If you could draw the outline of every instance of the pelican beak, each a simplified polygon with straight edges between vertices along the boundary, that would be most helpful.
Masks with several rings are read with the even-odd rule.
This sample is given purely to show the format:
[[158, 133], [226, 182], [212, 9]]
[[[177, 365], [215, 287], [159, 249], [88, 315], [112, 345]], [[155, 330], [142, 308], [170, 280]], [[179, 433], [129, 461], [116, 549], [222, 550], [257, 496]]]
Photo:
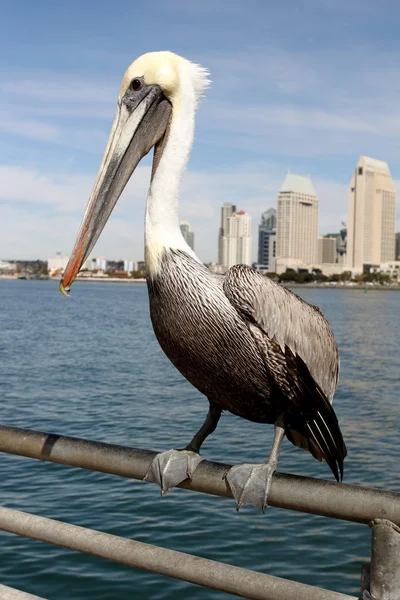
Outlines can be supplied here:
[[139, 162], [163, 136], [167, 128], [171, 113], [171, 105], [164, 95], [160, 87], [156, 85], [144, 86], [139, 93], [134, 93], [128, 89], [123, 97], [119, 100], [111, 131], [102, 162], [97, 175], [71, 256], [59, 286], [62, 293], [68, 295], [69, 290], [79, 270], [90, 254], [122, 192]]

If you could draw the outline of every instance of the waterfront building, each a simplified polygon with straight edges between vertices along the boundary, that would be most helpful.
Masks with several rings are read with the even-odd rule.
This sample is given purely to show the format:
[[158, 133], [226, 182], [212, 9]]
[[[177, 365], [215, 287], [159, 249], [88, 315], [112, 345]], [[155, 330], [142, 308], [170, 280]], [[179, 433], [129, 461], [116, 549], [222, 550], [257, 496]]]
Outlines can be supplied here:
[[97, 269], [102, 271], [106, 271], [108, 266], [108, 262], [106, 258], [104, 257], [96, 257], [96, 267]]
[[395, 244], [395, 260], [400, 260], [400, 233], [396, 233]]
[[221, 209], [221, 222], [219, 231], [218, 244], [218, 264], [226, 268], [227, 256], [228, 232], [228, 219], [234, 214], [236, 210], [236, 206], [230, 203], [224, 203]]
[[395, 237], [396, 197], [395, 186], [387, 163], [367, 156], [361, 155], [352, 176], [349, 192], [347, 235], [347, 264], [350, 269], [362, 270], [365, 265], [377, 265], [393, 260], [395, 256]]
[[333, 235], [326, 236], [318, 236], [318, 264], [332, 264], [337, 262], [337, 237]]
[[372, 273], [380, 273], [385, 275], [389, 275], [393, 279], [400, 283], [400, 260], [391, 260], [393, 261], [388, 261], [379, 265], [372, 265], [365, 271]]
[[288, 258], [300, 261], [307, 264], [317, 263], [318, 207], [318, 199], [310, 177], [302, 176], [288, 173], [279, 191], [278, 200], [276, 226], [277, 231], [276, 238], [276, 256], [284, 259]]
[[259, 226], [258, 249], [258, 265], [259, 269], [267, 272], [269, 271], [273, 272], [275, 269], [276, 245], [276, 209], [271, 208], [262, 213], [261, 222]]
[[0, 260], [0, 273], [8, 274], [13, 273], [16, 269], [16, 264], [11, 262], [7, 261]]
[[185, 221], [181, 221], [180, 224], [180, 228], [183, 236], [186, 242], [193, 251], [194, 251], [194, 233], [191, 229], [191, 226], [189, 222]]
[[137, 262], [131, 259], [125, 259], [124, 262], [123, 270], [128, 273], [130, 273], [137, 270]]
[[251, 265], [252, 244], [251, 223], [251, 218], [249, 214], [242, 210], [236, 212], [236, 207], [230, 204], [224, 204], [221, 213], [221, 224], [219, 238], [219, 263], [224, 269], [228, 269], [236, 264], [244, 264]]
[[85, 269], [89, 271], [93, 271], [97, 270], [96, 258], [90, 257], [84, 262], [83, 269]]
[[63, 273], [67, 265], [69, 260], [69, 256], [64, 255], [60, 252], [57, 252], [55, 258], [49, 258], [47, 261], [47, 266], [49, 274], [57, 272]]

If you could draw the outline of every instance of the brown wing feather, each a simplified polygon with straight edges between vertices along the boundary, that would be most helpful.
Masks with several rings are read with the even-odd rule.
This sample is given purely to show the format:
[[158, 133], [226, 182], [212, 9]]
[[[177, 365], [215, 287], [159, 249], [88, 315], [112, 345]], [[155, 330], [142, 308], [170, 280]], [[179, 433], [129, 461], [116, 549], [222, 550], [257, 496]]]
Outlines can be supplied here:
[[286, 346], [304, 361], [313, 377], [329, 400], [332, 400], [337, 385], [339, 373], [339, 355], [337, 345], [332, 330], [320, 309], [306, 302], [289, 290], [277, 284], [248, 266], [242, 265], [236, 265], [230, 269], [224, 280], [224, 291], [230, 302], [240, 313], [253, 322], [266, 334], [268, 338], [277, 342], [284, 354]]

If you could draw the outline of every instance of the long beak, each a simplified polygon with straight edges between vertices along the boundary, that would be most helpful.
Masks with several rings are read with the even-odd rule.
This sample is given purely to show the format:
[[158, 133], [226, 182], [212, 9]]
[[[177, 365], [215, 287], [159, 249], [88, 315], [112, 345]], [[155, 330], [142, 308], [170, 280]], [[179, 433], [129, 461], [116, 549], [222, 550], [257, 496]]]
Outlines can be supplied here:
[[123, 99], [119, 102], [104, 156], [95, 181], [80, 228], [73, 251], [59, 286], [62, 293], [68, 295], [69, 290], [79, 270], [90, 254], [123, 190], [139, 162], [162, 137], [167, 129], [172, 107], [158, 86], [149, 86], [148, 92], [136, 107], [132, 109]]

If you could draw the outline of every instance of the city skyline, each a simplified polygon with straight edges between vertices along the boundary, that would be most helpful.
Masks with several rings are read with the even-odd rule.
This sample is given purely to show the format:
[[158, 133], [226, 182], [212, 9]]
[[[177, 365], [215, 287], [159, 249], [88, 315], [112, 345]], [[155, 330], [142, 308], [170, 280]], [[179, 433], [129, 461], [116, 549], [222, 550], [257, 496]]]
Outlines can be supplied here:
[[[4, 6], [0, 44], [7, 60], [2, 69], [0, 103], [0, 257], [31, 258], [52, 256], [57, 250], [70, 252], [98, 167], [114, 113], [116, 97], [125, 69], [140, 53], [159, 48], [174, 51], [208, 67], [213, 82], [199, 108], [194, 145], [188, 171], [183, 180], [180, 217], [190, 222], [196, 234], [196, 252], [206, 261], [216, 260], [214, 222], [219, 220], [219, 207], [227, 200], [245, 209], [257, 225], [264, 207], [274, 206], [276, 192], [288, 169], [311, 175], [320, 200], [320, 234], [328, 233], [347, 218], [347, 193], [349, 178], [360, 153], [379, 157], [389, 163], [397, 186], [400, 179], [398, 81], [399, 48], [390, 11], [359, 10], [355, 3], [341, 3], [339, 11], [329, 2], [275, 4], [255, 3], [250, 11], [245, 3], [217, 3], [213, 12], [214, 27], [210, 28], [211, 4], [157, 1], [139, 11], [125, 0], [120, 5], [124, 17], [117, 22], [111, 6], [100, 0], [94, 12], [87, 3], [51, 4], [44, 0], [39, 7], [26, 3], [23, 16], [30, 24], [20, 45], [20, 11], [16, 3]], [[99, 241], [94, 253], [106, 256], [143, 256], [143, 215], [151, 169], [150, 156], [140, 164]], [[155, 31], [157, 44], [149, 42], [147, 31]], [[131, 23], [136, 23], [135, 42], [131, 42]], [[385, 36], [370, 36], [379, 26]], [[257, 241], [254, 236], [252, 257], [256, 257]], [[81, 18], [72, 19], [75, 9]]]
[[[270, 207], [262, 212], [256, 251], [256, 260], [251, 250], [246, 253], [246, 260], [241, 260], [243, 254], [237, 258], [237, 262], [255, 263], [264, 267], [269, 267], [268, 262], [275, 257], [276, 237], [276, 221], [277, 209]], [[334, 262], [342, 264], [347, 259], [340, 250], [343, 243], [340, 239], [341, 231], [317, 236], [316, 255], [316, 260], [309, 263], [322, 264]], [[310, 177], [288, 172], [278, 193], [277, 206], [282, 198], [286, 200], [294, 194], [307, 195], [316, 199], [317, 219], [317, 231], [318, 229], [318, 199]], [[361, 163], [372, 168], [378, 169], [378, 175], [387, 174], [391, 183], [390, 171], [388, 165], [382, 161], [362, 155], [359, 159], [355, 172], [359, 171]], [[271, 256], [268, 261], [260, 260], [262, 252], [260, 247], [265, 243], [261, 241], [261, 236], [264, 231], [272, 235]], [[393, 260], [392, 254], [395, 253], [394, 260], [400, 258], [400, 234], [398, 231], [393, 238], [393, 251], [383, 255], [383, 260], [375, 262], [378, 264]], [[184, 238], [194, 250], [194, 234], [188, 221], [180, 221], [180, 228]], [[236, 206], [230, 203], [224, 203], [221, 209], [221, 226], [227, 217], [231, 217], [236, 211]], [[105, 270], [104, 266], [108, 259], [102, 257], [88, 259], [83, 268], [93, 269], [93, 260], [99, 269]], [[220, 226], [218, 240], [218, 264], [223, 264], [221, 249], [221, 230]], [[130, 265], [139, 261], [133, 259], [119, 258], [125, 263]], [[251, 229], [251, 216], [243, 210], [237, 213], [249, 217], [250, 229]], [[350, 185], [350, 195], [354, 188], [354, 173]], [[57, 251], [57, 255], [65, 260], [65, 254]], [[396, 195], [394, 195], [392, 208], [396, 208]], [[340, 251], [340, 256], [336, 256], [336, 261], [331, 258]], [[56, 261], [60, 259], [49, 258], [45, 260]], [[22, 260], [14, 257], [8, 257], [12, 260]], [[351, 202], [349, 201], [349, 217], [351, 209]], [[298, 256], [287, 256], [297, 260]], [[235, 264], [232, 258], [229, 263]], [[132, 268], [124, 268], [129, 272]], [[334, 238], [334, 242], [329, 240]], [[98, 262], [102, 260], [102, 265]], [[330, 259], [325, 258], [329, 255]]]

